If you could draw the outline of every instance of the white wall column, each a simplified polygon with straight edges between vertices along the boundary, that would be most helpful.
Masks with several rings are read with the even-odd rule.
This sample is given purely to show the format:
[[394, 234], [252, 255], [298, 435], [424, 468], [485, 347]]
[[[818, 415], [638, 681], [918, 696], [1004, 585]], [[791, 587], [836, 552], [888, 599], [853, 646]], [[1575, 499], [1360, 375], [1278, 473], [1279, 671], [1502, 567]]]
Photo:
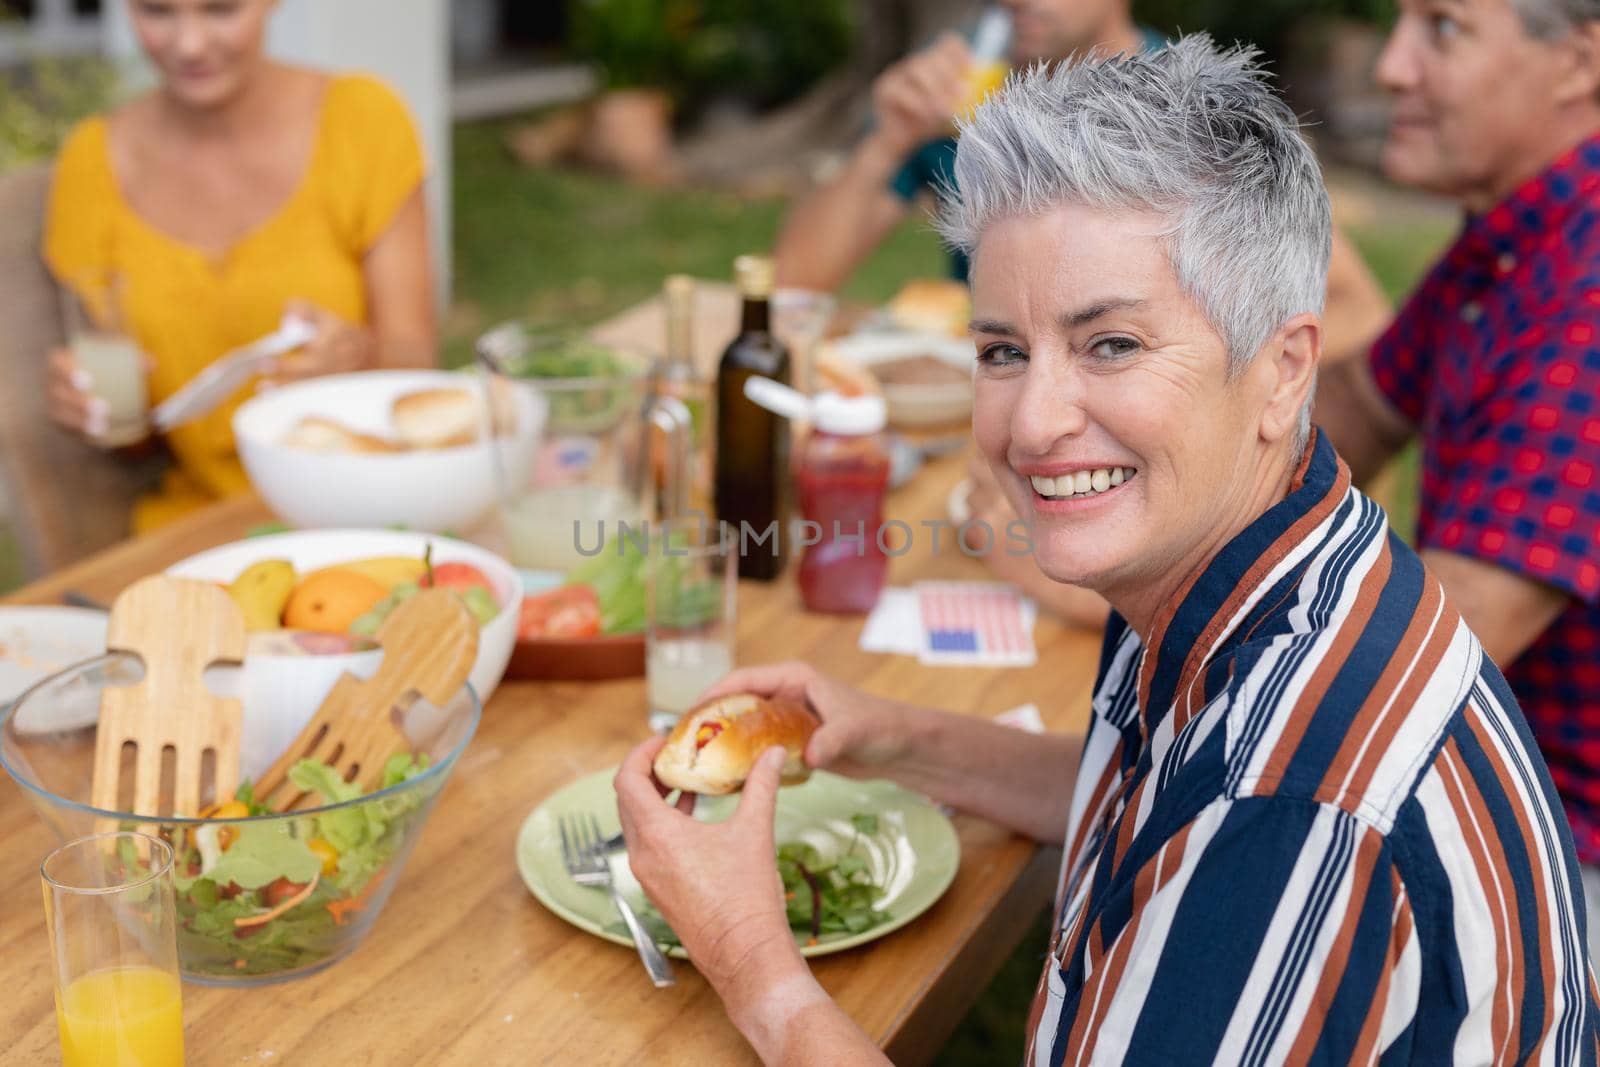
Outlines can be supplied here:
[[[365, 71], [385, 79], [404, 97], [417, 123], [428, 161], [428, 195], [441, 308], [448, 302], [451, 279], [451, 230], [450, 21], [445, 0], [281, 0], [269, 31], [269, 53], [283, 60], [333, 71]], [[133, 78], [148, 81], [148, 69], [140, 73], [139, 50], [128, 21], [123, 0], [110, 0], [105, 4], [107, 53], [130, 67]]]

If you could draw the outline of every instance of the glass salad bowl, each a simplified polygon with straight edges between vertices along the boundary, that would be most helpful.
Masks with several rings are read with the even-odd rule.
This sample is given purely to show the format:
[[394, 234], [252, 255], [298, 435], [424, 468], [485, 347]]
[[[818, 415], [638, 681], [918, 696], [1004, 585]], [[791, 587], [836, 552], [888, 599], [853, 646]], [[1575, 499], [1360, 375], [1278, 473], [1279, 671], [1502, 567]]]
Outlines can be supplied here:
[[0, 712], [0, 764], [26, 792], [37, 811], [63, 841], [107, 829], [132, 830], [162, 837], [174, 846], [180, 968], [185, 978], [208, 984], [246, 986], [289, 979], [314, 972], [348, 955], [367, 936], [384, 905], [440, 791], [477, 727], [482, 708], [470, 684], [439, 708], [417, 701], [396, 716], [413, 749], [389, 760], [381, 786], [363, 795], [324, 765], [302, 760], [291, 772], [291, 780], [311, 796], [298, 810], [273, 815], [255, 802], [247, 781], [233, 797], [204, 796], [203, 817], [148, 817], [94, 808], [90, 802], [100, 693], [105, 688], [136, 683], [144, 673], [138, 656], [114, 652], [72, 666], [37, 683]]

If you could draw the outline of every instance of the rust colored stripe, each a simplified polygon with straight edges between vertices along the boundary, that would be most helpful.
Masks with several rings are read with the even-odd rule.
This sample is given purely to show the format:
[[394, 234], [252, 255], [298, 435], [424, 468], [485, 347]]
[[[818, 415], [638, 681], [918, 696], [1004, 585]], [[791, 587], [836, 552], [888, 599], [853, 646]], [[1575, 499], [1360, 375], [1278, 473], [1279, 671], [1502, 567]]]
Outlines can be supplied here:
[[[1550, 873], [1542, 862], [1530, 815], [1510, 769], [1504, 762], [1484, 722], [1485, 712], [1469, 702], [1464, 718], [1489, 763], [1514, 814], [1528, 860], [1530, 877], [1534, 884], [1535, 916], [1537, 923], [1537, 942], [1540, 952], [1540, 979], [1547, 992], [1556, 988], [1552, 922], [1548, 907], [1548, 898], [1555, 890]], [[1537, 1062], [1542, 1047], [1550, 1033], [1554, 1018], [1554, 997], [1547, 994], [1543, 999], [1543, 1016], [1539, 1030], [1540, 1036], [1527, 1062]], [[1520, 969], [1525, 981], [1527, 970], [1525, 965]], [[1516, 942], [1520, 952], [1520, 936]]]
[[[1069, 1056], [1075, 1062], [1089, 1062], [1093, 1056], [1095, 1042], [1124, 974], [1145, 908], [1154, 895], [1181, 870], [1188, 837], [1193, 827], [1191, 823], [1186, 825], [1159, 850], [1156, 857], [1139, 872], [1134, 882], [1130, 919], [1119, 934], [1105, 965], [1096, 970], [1080, 995], [1078, 1012], [1068, 1042]], [[1100, 923], [1096, 922], [1093, 929], [1098, 935]], [[1163, 872], [1158, 881], [1157, 870]]]
[[[1112, 786], [1120, 776], [1119, 767], [1121, 747], [1120, 743], [1107, 764], [1084, 810], [1084, 816], [1065, 855], [1066, 859], [1064, 870], [1069, 873], [1079, 865], [1081, 858], [1079, 854], [1090, 835], [1091, 828], [1099, 824], [1105, 817], [1102, 807]], [[1058, 907], [1064, 902], [1057, 901]]]
[[[1275, 784], [1281, 780], [1300, 745], [1316, 711], [1338, 673], [1347, 663], [1351, 651], [1365, 630], [1392, 570], [1392, 557], [1386, 542], [1374, 563], [1361, 582], [1351, 612], [1341, 625], [1333, 643], [1318, 664], [1285, 724], [1282, 734], [1265, 763], [1261, 777], [1261, 785]], [[1358, 714], [1346, 736], [1341, 752], [1361, 733], [1362, 716]], [[1333, 765], [1340, 766], [1337, 756]]]
[[1363, 1063], [1372, 1064], [1377, 1062], [1378, 1051], [1376, 1045], [1382, 1022], [1388, 1006], [1389, 992], [1393, 976], [1398, 969], [1411, 936], [1414, 922], [1410, 904], [1398, 871], [1391, 869], [1391, 890], [1396, 902], [1386, 966], [1380, 980], [1350, 1060], [1352, 1064]]
[[1383, 837], [1363, 825], [1361, 842], [1358, 847], [1351, 879], [1351, 894], [1335, 941], [1323, 963], [1319, 980], [1305, 1015], [1300, 1021], [1300, 1030], [1286, 1060], [1287, 1064], [1306, 1064], [1314, 1053], [1339, 985], [1348, 965], [1351, 945], [1366, 901], [1366, 897], [1383, 843]]
[[1504, 1050], [1514, 1012], [1507, 1003], [1509, 989], [1505, 979], [1512, 964], [1505, 937], [1513, 928], [1513, 915], [1508, 912], [1508, 887], [1496, 881], [1496, 872], [1506, 870], [1503, 866], [1496, 867], [1496, 859], [1503, 861], [1503, 852], [1496, 856], [1485, 831], [1494, 829], [1481, 802], [1468, 787], [1471, 780], [1454, 737], [1446, 741], [1440, 757], [1440, 778], [1459, 825], [1495, 927], [1494, 935], [1495, 969], [1498, 976], [1491, 1015], [1491, 1041], [1498, 1055]]
[[[1507, 990], [1511, 1020], [1507, 1043], [1498, 1049], [1503, 1060], [1510, 1050], [1516, 1050], [1520, 1038], [1521, 1006], [1527, 979], [1527, 967], [1524, 959], [1520, 910], [1503, 842], [1482, 794], [1462, 760], [1460, 770], [1462, 781], [1470, 785], [1466, 798], [1481, 827], [1485, 828], [1484, 837], [1493, 871], [1503, 872], [1500, 890], [1506, 925], [1504, 933], [1510, 947], [1509, 966], [1501, 972], [1501, 984]], [[1507, 783], [1497, 767], [1496, 776], [1508, 800], [1514, 803], [1515, 794], [1506, 791]], [[1492, 766], [1499, 761], [1494, 751], [1486, 748], [1485, 753]], [[1469, 703], [1465, 712], [1469, 717], [1482, 712]], [[1449, 744], [1459, 761], [1459, 745], [1452, 739]]]
[[1442, 586], [1430, 579], [1424, 582], [1423, 596], [1403, 638], [1356, 716], [1361, 729], [1352, 729], [1343, 742], [1316, 795], [1335, 804], [1342, 804], [1347, 797], [1363, 798], [1398, 731], [1446, 655], [1460, 624], [1458, 615], [1443, 599]]
[[[1187, 654], [1174, 689], [1175, 695], [1185, 692], [1203, 666], [1206, 655], [1234, 615], [1272, 569], [1342, 502], [1350, 483], [1349, 469], [1342, 459], [1338, 459], [1338, 473], [1328, 493], [1286, 530], [1250, 567], [1221, 607], [1212, 617]], [[1140, 682], [1141, 708], [1147, 708], [1161, 643], [1167, 626], [1198, 577], [1198, 573], [1191, 576], [1180, 592], [1162, 611], [1159, 624], [1153, 634]], [[1308, 448], [1291, 482], [1291, 493], [1302, 484], [1313, 450]], [[1181, 730], [1185, 721], [1174, 721], [1175, 730]]]

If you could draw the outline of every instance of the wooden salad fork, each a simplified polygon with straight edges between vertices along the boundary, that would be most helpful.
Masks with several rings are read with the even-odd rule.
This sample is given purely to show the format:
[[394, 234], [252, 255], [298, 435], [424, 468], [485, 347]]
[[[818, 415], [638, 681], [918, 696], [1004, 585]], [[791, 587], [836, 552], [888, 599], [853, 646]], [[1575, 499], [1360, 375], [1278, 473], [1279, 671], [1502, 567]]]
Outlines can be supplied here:
[[[196, 815], [201, 807], [209, 757], [212, 798], [232, 797], [238, 784], [241, 702], [213, 694], [202, 681], [203, 671], [214, 662], [242, 663], [245, 652], [245, 624], [238, 608], [226, 591], [209, 582], [158, 575], [139, 580], [118, 596], [109, 613], [107, 650], [137, 654], [143, 662], [144, 678], [134, 685], [108, 688], [101, 692], [91, 795], [92, 806], [105, 811], [124, 811], [143, 816]], [[123, 781], [125, 747], [133, 745], [131, 803], [122, 800], [130, 783]], [[163, 783], [166, 753], [171, 752], [171, 780]]]
[[364, 793], [378, 786], [387, 759], [413, 747], [398, 721], [408, 697], [414, 695], [441, 707], [450, 702], [465, 684], [477, 654], [480, 627], [458, 595], [447, 589], [426, 589], [406, 599], [392, 610], [375, 635], [384, 655], [376, 673], [365, 681], [347, 673], [339, 678], [318, 710], [288, 749], [255, 783], [255, 798], [273, 811], [286, 811], [299, 804], [306, 795], [288, 779], [288, 771], [303, 758], [331, 765], [342, 779], [359, 785]]

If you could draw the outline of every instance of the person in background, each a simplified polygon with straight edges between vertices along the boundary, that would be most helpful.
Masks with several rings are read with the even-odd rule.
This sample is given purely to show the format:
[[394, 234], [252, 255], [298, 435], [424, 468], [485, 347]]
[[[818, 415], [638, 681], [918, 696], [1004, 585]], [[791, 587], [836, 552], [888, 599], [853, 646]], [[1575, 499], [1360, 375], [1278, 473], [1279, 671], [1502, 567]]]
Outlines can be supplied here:
[[[964, 133], [943, 232], [972, 254], [976, 373], [973, 435], [1015, 510], [1034, 526], [1033, 553], [1051, 578], [1095, 589], [1112, 604], [1085, 737], [1040, 735], [858, 692], [798, 663], [737, 670], [706, 697], [748, 692], [806, 702], [821, 720], [805, 751], [807, 765], [887, 778], [1042, 842], [1065, 843], [1052, 935], [1027, 1023], [1026, 1064], [1595, 1063], [1600, 1014], [1585, 946], [1586, 914], [1573, 846], [1551, 782], [1503, 678], [1441, 589], [1309, 420], [1318, 364], [1332, 216], [1314, 155], [1247, 50], [1220, 51], [1198, 35], [1156, 52], [1030, 73], [1008, 85]], [[671, 804], [650, 770], [666, 739], [650, 738], [628, 754], [614, 781], [631, 868], [756, 1052], [770, 1065], [888, 1062], [810, 974], [789, 925], [774, 856], [774, 811], [785, 749], [763, 752], [730, 819], [704, 824]]]
[[[371, 77], [328, 74], [271, 61], [263, 52], [265, 31], [276, 0], [127, 0], [132, 25], [160, 80], [155, 89], [111, 113], [86, 120], [71, 133], [57, 160], [44, 235], [44, 256], [55, 278], [70, 291], [93, 279], [113, 285], [124, 329], [132, 333], [146, 356], [151, 403], [166, 398], [223, 354], [275, 330], [286, 312], [297, 312], [315, 324], [316, 336], [302, 349], [283, 357], [267, 376], [272, 382], [378, 367], [427, 366], [436, 362], [435, 304], [421, 148], [409, 114], [394, 92]], [[174, 429], [166, 439], [176, 461], [158, 493], [138, 503], [134, 529], [150, 529], [208, 501], [246, 489], [248, 484], [235, 452], [229, 420], [247, 391], [208, 415]], [[104, 433], [105, 409], [67, 349], [50, 353], [49, 409], [61, 425], [92, 440]]]
[[[874, 125], [852, 152], [840, 173], [793, 208], [780, 234], [775, 251], [779, 285], [833, 291], [917, 207], [918, 201], [952, 182], [956, 140], [953, 118], [966, 106], [972, 57], [967, 41], [949, 33], [929, 47], [888, 68], [874, 83]], [[1134, 23], [1129, 0], [1004, 0], [1013, 22], [1010, 59], [1015, 66], [1057, 62], [1094, 50], [1106, 56], [1162, 46], [1162, 35]], [[1329, 270], [1324, 346], [1330, 364], [1364, 352], [1390, 319], [1391, 305], [1352, 246], [1336, 230]], [[1070, 624], [1096, 628], [1104, 623], [1109, 608], [1094, 593], [1048, 580], [1029, 556], [991, 552], [984, 557], [989, 568]], [[969, 516], [1003, 532], [1015, 518], [980, 457], [969, 464]], [[952, 251], [952, 274], [964, 280], [967, 272], [966, 257]]]
[[1416, 546], [1511, 684], [1556, 781], [1572, 826], [1592, 906], [1600, 903], [1600, 565], [1600, 4], [1593, 0], [1405, 0], [1375, 73], [1394, 101], [1382, 165], [1391, 179], [1452, 197], [1465, 209], [1463, 229], [1365, 358], [1332, 366], [1320, 386], [1316, 415], [1359, 480], [1371, 476], [1408, 441], [1420, 440], [1422, 473]]

